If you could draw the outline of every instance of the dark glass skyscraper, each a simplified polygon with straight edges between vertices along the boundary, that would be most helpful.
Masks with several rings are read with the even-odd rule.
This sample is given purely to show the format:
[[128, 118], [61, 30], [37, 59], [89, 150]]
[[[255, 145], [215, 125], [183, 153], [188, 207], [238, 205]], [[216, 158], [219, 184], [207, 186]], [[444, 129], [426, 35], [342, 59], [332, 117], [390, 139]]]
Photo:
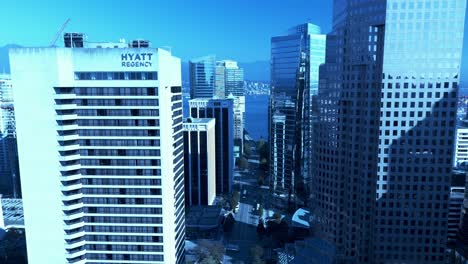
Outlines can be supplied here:
[[193, 99], [189, 101], [190, 115], [193, 118], [215, 118], [215, 136], [216, 170], [216, 195], [220, 195], [224, 193], [230, 193], [232, 189], [234, 168], [233, 146], [234, 142], [233, 138], [234, 126], [233, 99]]
[[199, 58], [190, 60], [189, 64], [190, 78], [190, 93], [191, 99], [198, 98], [211, 98], [216, 95], [215, 87], [216, 85], [216, 67], [215, 56], [206, 56]]
[[[305, 170], [310, 162], [305, 154], [310, 152], [310, 145], [305, 144], [304, 139], [310, 137], [311, 128], [311, 99], [313, 94], [311, 90], [317, 91], [318, 77], [318, 67], [324, 60], [325, 36], [321, 35], [319, 26], [308, 23], [291, 28], [284, 36], [272, 37], [271, 42], [271, 92], [269, 112], [269, 125], [270, 135], [269, 140], [270, 150], [270, 186], [275, 193], [295, 194], [298, 188], [304, 187], [304, 183], [309, 174]], [[278, 126], [281, 119], [281, 130]], [[275, 153], [276, 150], [281, 150], [281, 153]]]
[[20, 180], [17, 145], [15, 121], [13, 100], [11, 78], [7, 75], [0, 75], [0, 193], [5, 197], [13, 197], [17, 198], [21, 196]]
[[447, 219], [453, 146], [466, 0], [419, 1], [397, 0], [334, 0], [333, 30], [327, 37], [326, 62], [320, 69], [319, 99], [320, 111], [316, 137], [313, 187], [315, 199], [314, 208], [326, 238], [335, 243], [340, 263], [444, 263], [447, 235]]

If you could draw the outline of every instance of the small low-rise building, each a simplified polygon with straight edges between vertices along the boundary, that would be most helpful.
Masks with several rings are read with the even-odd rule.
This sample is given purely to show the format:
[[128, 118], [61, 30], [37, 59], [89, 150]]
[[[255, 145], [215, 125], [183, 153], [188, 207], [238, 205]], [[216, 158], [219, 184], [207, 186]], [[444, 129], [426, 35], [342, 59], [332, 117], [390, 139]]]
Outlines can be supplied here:
[[201, 239], [216, 239], [219, 237], [224, 219], [222, 212], [222, 208], [215, 206], [198, 206], [189, 208], [188, 212], [187, 212], [185, 221], [186, 223], [186, 238], [190, 240]]

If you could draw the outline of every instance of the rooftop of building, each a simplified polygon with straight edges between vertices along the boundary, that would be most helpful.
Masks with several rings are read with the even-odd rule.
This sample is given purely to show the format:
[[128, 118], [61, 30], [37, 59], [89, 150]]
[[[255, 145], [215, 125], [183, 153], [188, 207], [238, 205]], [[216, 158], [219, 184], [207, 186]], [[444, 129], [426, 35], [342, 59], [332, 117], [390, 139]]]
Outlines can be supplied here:
[[214, 101], [212, 102], [217, 101], [233, 101], [233, 98], [223, 98], [211, 97], [208, 97], [204, 98], [194, 98], [189, 100], [189, 102], [205, 102]]
[[306, 23], [300, 24], [293, 27], [288, 30], [287, 34], [289, 35], [301, 33], [314, 34], [321, 34], [321, 30], [320, 26], [308, 22]]
[[189, 208], [188, 212], [186, 214], [186, 228], [210, 229], [217, 228], [221, 224], [223, 216], [222, 213], [222, 208], [217, 206], [194, 206]]
[[214, 55], [206, 55], [206, 56], [195, 58], [188, 60], [192, 63], [198, 63], [202, 62], [204, 63], [209, 61], [210, 62], [214, 65], [213, 66], [215, 65], [216, 56]]
[[189, 117], [184, 120], [184, 124], [207, 124], [213, 122], [215, 122], [215, 119], [213, 118], [195, 118]]
[[311, 216], [310, 211], [307, 210], [302, 208], [299, 208], [294, 214], [292, 217], [291, 222], [292, 220], [292, 226], [295, 227], [306, 228], [310, 228], [310, 223], [309, 223]]
[[335, 263], [335, 258], [336, 250], [335, 246], [331, 243], [323, 239], [316, 237], [312, 238], [308, 238], [304, 240], [297, 241], [293, 244], [287, 244], [285, 247], [291, 252], [289, 257], [292, 258], [289, 263], [299, 264], [308, 263], [319, 263], [328, 264]]
[[2, 209], [3, 211], [4, 223], [7, 228], [10, 226], [19, 227], [24, 227], [24, 217], [22, 199], [2, 198], [1, 201]]
[[67, 32], [63, 34], [63, 40], [65, 48], [149, 48], [151, 45], [149, 41], [144, 39], [138, 39], [132, 40], [127, 43], [125, 39], [121, 38], [118, 42], [104, 42], [88, 41], [88, 36], [83, 33], [77, 32]]

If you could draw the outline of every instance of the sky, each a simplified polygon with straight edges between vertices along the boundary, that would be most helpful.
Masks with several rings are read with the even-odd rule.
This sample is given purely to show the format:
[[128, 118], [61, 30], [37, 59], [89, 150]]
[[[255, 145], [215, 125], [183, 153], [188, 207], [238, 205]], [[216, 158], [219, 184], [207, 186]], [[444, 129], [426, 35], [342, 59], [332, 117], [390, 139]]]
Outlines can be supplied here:
[[186, 60], [214, 53], [219, 59], [232, 59], [244, 62], [251, 62], [270, 59], [270, 37], [284, 33], [289, 27], [309, 21], [322, 27], [324, 33], [331, 30], [332, 1], [316, 0], [289, 0], [285, 1], [269, 0], [238, 0], [234, 1], [212, 0], [101, 0], [94, 1], [90, 0], [68, 1], [49, 0], [45, 1], [2, 0], [0, 4], [0, 46], [13, 43], [25, 46], [48, 46], [67, 18], [72, 19], [64, 31], [69, 32], [82, 32], [88, 35], [88, 41], [117, 41], [122, 37], [128, 41], [138, 38], [149, 39], [153, 47], [170, 46], [174, 55]]
[[[332, 11], [332, 0], [185, 0], [84, 0], [72, 1], [50, 0], [39, 1], [29, 0], [0, 0], [0, 46], [13, 43], [25, 46], [45, 46], [49, 45], [67, 18], [72, 19], [64, 31], [69, 32], [82, 32], [88, 35], [88, 41], [117, 41], [123, 37], [128, 41], [139, 38], [150, 40], [153, 47], [171, 47], [173, 54], [185, 61], [194, 58], [210, 54], [216, 55], [218, 59], [232, 59], [241, 62], [268, 61], [270, 56], [270, 37], [282, 35], [288, 28], [308, 21], [321, 26], [323, 34], [331, 31]], [[465, 39], [462, 63], [462, 79], [468, 82], [468, 23], [465, 23]], [[60, 36], [58, 43], [63, 43]]]

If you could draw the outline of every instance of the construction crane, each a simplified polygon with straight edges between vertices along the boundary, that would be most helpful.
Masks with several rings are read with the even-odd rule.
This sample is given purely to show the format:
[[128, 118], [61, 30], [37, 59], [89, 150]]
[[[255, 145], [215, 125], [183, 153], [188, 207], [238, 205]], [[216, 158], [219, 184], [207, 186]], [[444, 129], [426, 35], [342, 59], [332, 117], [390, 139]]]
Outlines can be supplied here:
[[54, 38], [50, 45], [50, 47], [54, 47], [59, 37], [62, 33], [67, 25], [70, 21], [72, 19], [68, 18], [57, 33]]

